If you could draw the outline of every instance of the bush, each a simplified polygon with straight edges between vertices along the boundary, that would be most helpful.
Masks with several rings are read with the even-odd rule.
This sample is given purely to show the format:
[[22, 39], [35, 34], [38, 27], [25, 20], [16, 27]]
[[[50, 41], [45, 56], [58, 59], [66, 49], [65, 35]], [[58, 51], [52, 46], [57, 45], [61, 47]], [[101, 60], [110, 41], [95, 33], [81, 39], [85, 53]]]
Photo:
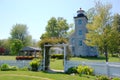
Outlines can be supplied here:
[[84, 66], [80, 65], [77, 67], [77, 71], [81, 77], [81, 74], [82, 76], [84, 69], [83, 71], [83, 67]]
[[84, 74], [89, 75], [93, 75], [93, 69], [92, 68], [88, 66], [84, 66], [83, 68]]
[[7, 64], [2, 64], [1, 69], [1, 71], [15, 71], [19, 69], [15, 66], [10, 66]]
[[77, 67], [77, 71], [81, 77], [82, 74], [90, 75], [93, 75], [93, 69], [91, 67], [87, 66], [84, 66], [80, 65]]
[[18, 67], [14, 66], [9, 66], [9, 70], [12, 71], [17, 71], [18, 69]]
[[62, 54], [51, 54], [51, 58], [52, 58], [56, 59], [55, 58], [59, 59], [63, 59], [64, 57], [64, 55]]
[[35, 59], [31, 61], [30, 64], [30, 65], [32, 69], [32, 71], [38, 71], [38, 68], [40, 64], [40, 60], [39, 59]]
[[66, 73], [69, 74], [74, 73], [78, 73], [80, 77], [82, 74], [90, 75], [93, 75], [93, 68], [92, 68], [88, 66], [84, 66], [80, 65], [77, 67], [72, 67], [68, 69]]
[[68, 74], [77, 73], [77, 67], [72, 67], [68, 69], [66, 73]]
[[102, 76], [98, 76], [97, 79], [98, 80], [110, 80], [107, 76], [101, 75]]
[[9, 69], [9, 65], [7, 64], [2, 64], [1, 67], [1, 71], [8, 71]]
[[28, 71], [30, 69], [28, 67], [24, 67], [19, 69], [21, 71]]

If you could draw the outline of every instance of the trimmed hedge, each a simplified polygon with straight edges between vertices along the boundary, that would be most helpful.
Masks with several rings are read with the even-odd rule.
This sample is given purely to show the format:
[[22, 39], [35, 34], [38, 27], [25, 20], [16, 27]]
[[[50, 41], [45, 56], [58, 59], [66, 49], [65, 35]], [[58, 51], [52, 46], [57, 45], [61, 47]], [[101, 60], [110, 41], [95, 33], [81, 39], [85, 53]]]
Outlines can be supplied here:
[[7, 64], [2, 64], [1, 67], [1, 71], [17, 71], [19, 69], [15, 66], [10, 66]]
[[17, 55], [16, 60], [31, 60], [35, 57], [31, 56], [18, 56]]
[[64, 57], [64, 55], [62, 54], [51, 54], [51, 58], [56, 59], [54, 58], [59, 59], [63, 59]]

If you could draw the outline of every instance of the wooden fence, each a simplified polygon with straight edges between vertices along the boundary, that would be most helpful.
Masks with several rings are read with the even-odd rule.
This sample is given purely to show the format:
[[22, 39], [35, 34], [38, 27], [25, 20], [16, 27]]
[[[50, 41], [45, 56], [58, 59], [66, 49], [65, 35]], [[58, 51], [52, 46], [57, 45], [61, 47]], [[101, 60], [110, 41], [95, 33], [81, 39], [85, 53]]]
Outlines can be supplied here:
[[120, 77], [120, 63], [113, 63], [99, 62], [88, 62], [74, 61], [67, 61], [65, 62], [64, 71], [66, 71], [71, 67], [77, 66], [80, 65], [85, 65], [90, 66], [94, 69], [94, 73], [97, 75], [105, 75], [113, 77]]
[[5, 64], [7, 64], [11, 66], [16, 66], [20, 68], [26, 67], [30, 67], [29, 62], [32, 60], [0, 60], [0, 65]]

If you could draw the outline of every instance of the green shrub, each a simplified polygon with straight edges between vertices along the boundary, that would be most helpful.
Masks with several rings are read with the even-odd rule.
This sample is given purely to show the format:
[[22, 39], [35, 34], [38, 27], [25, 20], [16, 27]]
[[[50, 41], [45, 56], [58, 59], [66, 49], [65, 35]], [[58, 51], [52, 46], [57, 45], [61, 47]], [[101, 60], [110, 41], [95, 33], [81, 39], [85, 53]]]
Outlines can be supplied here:
[[2, 64], [1, 69], [1, 71], [14, 71], [18, 70], [18, 67], [14, 66], [10, 66], [7, 64]]
[[40, 64], [40, 60], [39, 59], [35, 59], [31, 61], [30, 64], [30, 65], [32, 69], [32, 71], [38, 71], [38, 68]]
[[77, 73], [77, 67], [72, 67], [68, 69], [66, 73], [68, 74]]
[[100, 76], [99, 77], [98, 75], [97, 80], [110, 80], [109, 77], [102, 75]]
[[84, 66], [83, 68], [84, 74], [89, 75], [93, 75], [93, 69], [92, 68], [88, 66]]
[[59, 59], [63, 59], [64, 57], [64, 55], [62, 54], [51, 54], [51, 58], [55, 59], [55, 58]]
[[24, 67], [19, 69], [21, 71], [28, 71], [30, 69], [28, 67]]
[[8, 71], [9, 69], [9, 65], [7, 64], [2, 64], [1, 67], [1, 71]]
[[80, 65], [77, 67], [77, 71], [81, 77], [82, 74], [90, 75], [93, 75], [93, 68], [92, 68], [88, 66], [84, 66]]
[[14, 66], [9, 66], [9, 70], [12, 71], [17, 71], [18, 69], [18, 67]]
[[120, 78], [116, 77], [111, 80], [120, 80]]
[[83, 71], [83, 67], [84, 66], [80, 65], [77, 67], [77, 71], [81, 77], [82, 73], [83, 75], [84, 69]]

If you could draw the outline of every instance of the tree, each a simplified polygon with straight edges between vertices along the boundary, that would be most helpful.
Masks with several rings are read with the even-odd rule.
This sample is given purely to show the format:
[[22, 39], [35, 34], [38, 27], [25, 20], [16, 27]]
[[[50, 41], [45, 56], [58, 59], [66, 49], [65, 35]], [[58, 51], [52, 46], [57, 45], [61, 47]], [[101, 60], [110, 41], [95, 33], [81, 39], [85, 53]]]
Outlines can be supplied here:
[[5, 53], [3, 54], [7, 53], [5, 54], [9, 54], [10, 48], [10, 39], [2, 39], [4, 40], [0, 40], [0, 47], [5, 49]]
[[11, 32], [10, 31], [11, 36], [11, 40], [17, 39], [21, 40], [24, 46], [26, 46], [30, 45], [32, 40], [32, 36], [28, 34], [27, 28], [28, 29], [26, 25], [22, 24], [17, 24], [13, 26]]
[[115, 14], [113, 18], [113, 26], [112, 24], [113, 29], [118, 31], [119, 33], [120, 31], [120, 15], [119, 14]]
[[67, 32], [67, 31], [69, 28], [69, 26], [67, 22], [64, 18], [60, 17], [57, 18], [57, 19], [54, 17], [52, 17], [48, 22], [48, 23], [46, 27], [46, 31], [43, 35], [42, 33], [41, 39], [42, 39], [50, 37], [54, 37], [59, 38], [60, 37], [64, 37], [64, 36]]
[[69, 24], [69, 31], [67, 32], [67, 36], [70, 36], [74, 33], [75, 29], [74, 30], [75, 26], [74, 24]]
[[109, 12], [112, 7], [110, 4], [107, 4], [105, 5], [100, 2], [96, 2], [96, 4], [94, 8], [95, 8], [95, 15], [94, 15], [92, 23], [89, 23], [87, 24], [88, 32], [86, 35], [86, 41], [85, 41], [87, 45], [94, 46], [98, 46], [100, 49], [100, 46], [105, 54], [106, 58], [106, 62], [108, 62], [108, 51], [109, 39], [110, 39], [109, 35], [110, 31], [109, 30], [111, 22], [111, 19], [110, 12]]
[[58, 33], [59, 37], [64, 37], [65, 39], [67, 32], [68, 28], [69, 30], [69, 25], [64, 18], [60, 17], [59, 16], [57, 20], [58, 28]]
[[88, 22], [91, 23], [92, 22], [94, 17], [96, 14], [95, 8], [93, 7], [89, 9], [86, 14], [87, 14]]
[[49, 32], [45, 32], [45, 33], [41, 35], [40, 39], [50, 38], [49, 37], [51, 36], [47, 33]]
[[112, 54], [113, 56], [113, 53], [119, 53], [120, 55], [120, 15], [119, 14], [115, 14], [113, 17], [112, 28], [111, 38], [112, 36], [111, 40], [110, 38], [111, 42], [109, 47], [110, 49], [109, 50]]
[[18, 39], [14, 39], [11, 43], [10, 48], [11, 54], [14, 55], [18, 54], [20, 50], [23, 46], [23, 45], [22, 41]]

